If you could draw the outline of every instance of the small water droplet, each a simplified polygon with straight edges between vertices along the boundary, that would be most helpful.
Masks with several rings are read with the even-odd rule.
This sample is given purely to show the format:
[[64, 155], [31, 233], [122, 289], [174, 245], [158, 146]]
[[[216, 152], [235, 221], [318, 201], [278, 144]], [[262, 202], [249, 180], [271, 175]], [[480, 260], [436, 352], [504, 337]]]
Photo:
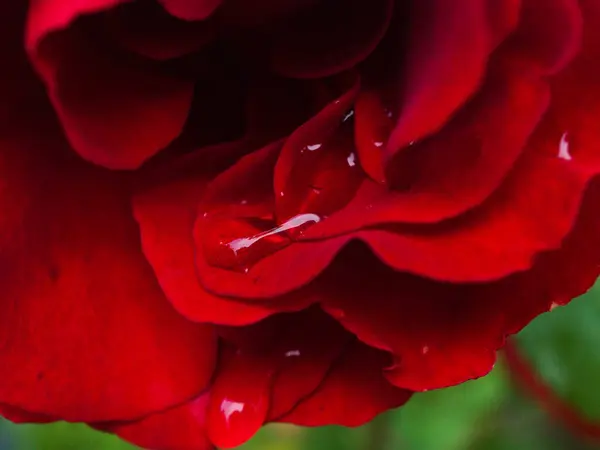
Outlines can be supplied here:
[[280, 197], [284, 197], [285, 195], [286, 194], [282, 191], [280, 191], [279, 195]]
[[344, 116], [342, 120], [342, 123], [346, 122], [352, 118], [353, 118], [354, 114], [354, 110], [349, 110]]
[[376, 148], [380, 148], [383, 147], [384, 143], [381, 141], [374, 141], [373, 144]]
[[429, 346], [423, 346], [422, 349], [422, 354], [425, 355], [430, 351]]
[[293, 357], [300, 357], [301, 355], [301, 354], [300, 350], [296, 349], [294, 350], [290, 350], [284, 353], [286, 358]]
[[558, 307], [561, 306], [561, 305], [556, 302], [552, 302], [550, 306], [549, 311], [552, 311]]
[[566, 161], [570, 161], [573, 159], [570, 150], [569, 137], [568, 132], [564, 132], [561, 137], [559, 144], [559, 146], [558, 157]]
[[350, 167], [352, 167], [356, 166], [356, 157], [355, 153], [350, 153], [350, 154], [347, 158], [347, 162]]
[[313, 144], [309, 145], [306, 146], [306, 149], [310, 151], [314, 151], [320, 149], [322, 145], [323, 144], [318, 143], [317, 144]]
[[241, 205], [245, 205], [249, 203], [248, 202], [247, 200], [241, 200], [240, 203]]

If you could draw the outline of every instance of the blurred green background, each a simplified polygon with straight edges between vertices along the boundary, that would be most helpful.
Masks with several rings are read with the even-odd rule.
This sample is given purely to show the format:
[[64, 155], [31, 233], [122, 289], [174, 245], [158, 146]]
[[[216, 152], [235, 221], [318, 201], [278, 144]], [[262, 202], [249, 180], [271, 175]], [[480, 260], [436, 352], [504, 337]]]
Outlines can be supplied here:
[[[250, 442], [242, 450], [539, 450], [587, 450], [600, 449], [600, 443], [590, 443], [572, 434], [550, 418], [533, 402], [512, 386], [500, 361], [492, 373], [486, 377], [453, 388], [416, 395], [405, 407], [381, 416], [369, 425], [356, 429], [333, 427], [309, 429], [278, 425], [267, 426]], [[590, 293], [564, 307], [558, 308], [538, 318], [520, 334], [519, 339], [532, 362], [550, 384], [566, 399], [590, 416], [600, 419], [600, 283]], [[111, 436], [90, 430], [84, 426], [60, 423], [49, 425], [14, 425], [6, 421], [0, 421], [0, 450], [133, 450], [134, 448]]]

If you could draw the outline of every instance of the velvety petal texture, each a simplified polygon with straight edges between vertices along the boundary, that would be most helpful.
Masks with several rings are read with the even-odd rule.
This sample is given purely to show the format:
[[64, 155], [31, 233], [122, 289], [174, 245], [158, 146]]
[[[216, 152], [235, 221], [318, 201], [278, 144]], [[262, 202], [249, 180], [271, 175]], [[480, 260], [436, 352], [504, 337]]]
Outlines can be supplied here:
[[539, 315], [584, 293], [600, 275], [600, 3], [594, 0], [384, 0], [335, 2], [324, 0], [33, 0], [0, 5], [0, 216], [0, 365], [11, 369], [0, 372], [0, 415], [14, 422], [76, 421], [152, 450], [208, 450], [240, 446], [267, 423], [358, 426], [407, 401], [413, 393], [455, 385], [488, 374], [507, 339]]
[[176, 314], [166, 302], [141, 252], [137, 230], [126, 198], [126, 179], [87, 165], [69, 153], [60, 134], [46, 124], [38, 126], [35, 136], [26, 131], [36, 120], [4, 134], [0, 143], [0, 163], [3, 183], [0, 198], [4, 213], [1, 222], [0, 283], [3, 288], [0, 324], [0, 366], [20, 369], [3, 372], [0, 394], [3, 403], [69, 420], [96, 420], [129, 419], [185, 399], [205, 386], [211, 377], [216, 354], [215, 334], [210, 326], [190, 324]]
[[107, 40], [97, 39], [97, 34], [103, 32], [96, 22], [100, 18], [88, 15], [94, 12], [98, 13], [126, 2], [113, 0], [81, 2], [56, 0], [36, 0], [30, 6], [26, 32], [26, 43], [32, 62], [47, 86], [49, 96], [61, 121], [64, 131], [75, 151], [89, 161], [113, 169], [133, 169], [169, 144], [181, 131], [189, 110], [193, 89], [193, 81], [175, 77], [152, 70], [142, 61], [134, 61]]

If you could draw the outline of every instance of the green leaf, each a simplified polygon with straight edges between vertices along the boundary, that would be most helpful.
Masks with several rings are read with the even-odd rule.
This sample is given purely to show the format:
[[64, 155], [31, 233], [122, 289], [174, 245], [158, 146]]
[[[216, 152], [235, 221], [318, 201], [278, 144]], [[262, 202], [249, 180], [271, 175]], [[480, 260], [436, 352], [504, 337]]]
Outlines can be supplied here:
[[600, 391], [597, 387], [600, 376], [600, 298], [600, 283], [589, 293], [573, 301], [569, 305], [556, 308], [533, 321], [518, 337], [527, 356], [546, 381], [560, 394], [590, 416], [600, 419]]

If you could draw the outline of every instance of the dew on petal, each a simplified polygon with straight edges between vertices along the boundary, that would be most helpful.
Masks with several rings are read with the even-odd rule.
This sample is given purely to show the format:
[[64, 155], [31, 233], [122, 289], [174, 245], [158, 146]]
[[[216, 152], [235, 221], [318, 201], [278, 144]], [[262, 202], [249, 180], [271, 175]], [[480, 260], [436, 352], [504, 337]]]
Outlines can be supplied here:
[[559, 143], [559, 147], [558, 156], [559, 158], [567, 161], [571, 161], [573, 159], [571, 154], [570, 151], [569, 136], [568, 132], [566, 132], [562, 134], [561, 139]]
[[[321, 217], [315, 214], [307, 213], [297, 215], [277, 226], [272, 226], [272, 222], [246, 219], [231, 219], [216, 223], [210, 228], [224, 232], [228, 232], [239, 235], [235, 238], [214, 240], [207, 234], [207, 242], [204, 248], [207, 261], [214, 267], [245, 273], [249, 273], [254, 264], [291, 244], [294, 238], [302, 234], [309, 227], [321, 221]], [[212, 244], [214, 241], [217, 245]]]
[[384, 165], [384, 153], [387, 141], [395, 124], [394, 114], [385, 104], [379, 92], [365, 91], [358, 98], [355, 106], [356, 110], [356, 125], [354, 130], [358, 155], [361, 164], [366, 173], [375, 181], [385, 184], [386, 180]]
[[353, 118], [353, 117], [355, 113], [353, 109], [351, 109], [345, 114], [342, 120], [342, 123], [344, 123], [348, 121]]
[[240, 402], [230, 400], [226, 398], [221, 402], [220, 409], [224, 416], [227, 423], [229, 423], [231, 418], [233, 414], [238, 413], [242, 413], [245, 407], [245, 404]]
[[422, 354], [425, 355], [430, 351], [428, 350], [430, 350], [428, 346], [423, 346], [421, 350]]
[[354, 167], [356, 164], [356, 156], [354, 152], [352, 152], [347, 158], [347, 162], [350, 167]]
[[353, 124], [354, 111], [348, 110], [343, 119], [317, 137], [306, 138], [307, 144], [301, 140], [292, 141], [293, 145], [284, 146], [283, 153], [289, 170], [276, 203], [276, 217], [279, 222], [283, 222], [294, 216], [306, 213], [314, 213], [322, 217], [341, 209], [352, 197], [364, 177], [355, 150], [353, 135]]

